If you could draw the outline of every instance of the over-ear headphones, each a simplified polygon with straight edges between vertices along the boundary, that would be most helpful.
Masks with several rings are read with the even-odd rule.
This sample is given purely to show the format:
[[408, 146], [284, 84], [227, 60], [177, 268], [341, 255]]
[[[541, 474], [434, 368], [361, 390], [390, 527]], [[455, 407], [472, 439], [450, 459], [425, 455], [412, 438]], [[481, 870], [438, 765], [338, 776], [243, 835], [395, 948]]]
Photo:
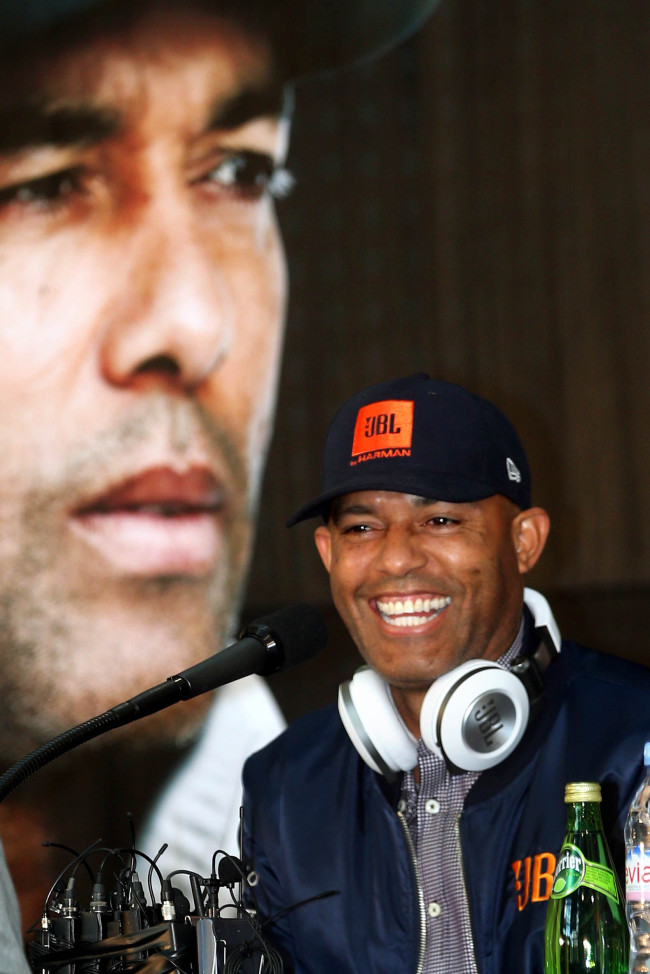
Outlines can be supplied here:
[[[435, 680], [425, 696], [420, 716], [420, 732], [425, 744], [455, 771], [482, 771], [498, 765], [516, 748], [527, 727], [531, 703], [540, 697], [544, 688], [544, 673], [551, 660], [560, 652], [561, 636], [548, 602], [539, 592], [526, 588], [523, 597], [534, 618], [536, 647], [531, 655], [518, 657], [509, 669], [495, 662], [483, 660], [469, 660]], [[391, 777], [397, 772], [410, 770], [417, 765], [417, 740], [408, 729], [397, 709], [389, 686], [376, 672], [363, 666], [350, 680], [340, 686], [338, 700], [339, 714], [353, 744], [365, 762], [376, 772]]]

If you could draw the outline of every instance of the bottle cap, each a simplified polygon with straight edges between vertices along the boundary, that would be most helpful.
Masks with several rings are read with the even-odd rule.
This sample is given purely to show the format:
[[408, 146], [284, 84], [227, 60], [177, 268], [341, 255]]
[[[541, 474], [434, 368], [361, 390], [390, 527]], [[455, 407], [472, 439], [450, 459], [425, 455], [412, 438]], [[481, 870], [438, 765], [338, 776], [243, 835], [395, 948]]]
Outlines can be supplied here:
[[650, 742], [646, 742], [644, 746], [644, 763], [645, 767], [650, 766]]
[[601, 788], [599, 782], [572, 782], [565, 785], [565, 803], [586, 802], [601, 802]]

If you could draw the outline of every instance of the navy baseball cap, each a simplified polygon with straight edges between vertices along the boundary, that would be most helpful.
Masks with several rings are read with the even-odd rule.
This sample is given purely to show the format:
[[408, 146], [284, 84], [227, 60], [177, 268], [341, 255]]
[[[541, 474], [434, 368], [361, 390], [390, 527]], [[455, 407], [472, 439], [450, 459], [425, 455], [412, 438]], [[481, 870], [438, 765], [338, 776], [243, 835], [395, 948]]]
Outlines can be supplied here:
[[531, 506], [530, 472], [526, 455], [514, 426], [494, 404], [456, 384], [432, 379], [427, 374], [415, 374], [408, 377], [373, 385], [352, 397], [336, 414], [328, 431], [324, 454], [322, 491], [318, 497], [298, 510], [288, 522], [288, 526], [317, 515], [327, 516], [331, 500], [345, 494], [367, 490], [382, 490], [406, 493], [448, 502], [473, 502], [501, 493], [523, 510]]
[[[277, 57], [278, 73], [285, 80], [294, 80], [307, 75], [320, 74], [382, 53], [410, 35], [421, 25], [437, 4], [439, 0], [202, 0], [203, 6], [218, 12], [224, 10], [235, 16], [239, 13], [261, 27], [270, 40]], [[109, 11], [117, 0], [0, 0], [0, 46], [9, 47], [49, 31], [65, 27], [68, 22], [101, 11]], [[131, 8], [136, 9], [140, 0], [131, 0]]]

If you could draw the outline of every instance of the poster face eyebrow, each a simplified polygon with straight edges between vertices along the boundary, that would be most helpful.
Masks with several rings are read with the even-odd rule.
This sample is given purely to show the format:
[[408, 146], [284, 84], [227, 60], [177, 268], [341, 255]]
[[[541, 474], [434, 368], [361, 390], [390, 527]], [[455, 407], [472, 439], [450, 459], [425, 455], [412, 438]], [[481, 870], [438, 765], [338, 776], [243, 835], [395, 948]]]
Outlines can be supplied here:
[[[0, 109], [0, 153], [10, 154], [47, 145], [66, 148], [94, 145], [119, 134], [122, 127], [122, 119], [119, 111], [109, 106], [81, 102], [77, 104], [53, 105], [47, 99], [41, 97], [24, 100]], [[281, 86], [274, 85], [263, 89], [249, 87], [227, 99], [216, 101], [207, 118], [206, 131], [221, 130], [232, 130], [258, 117], [279, 117], [287, 111], [285, 94]]]
[[96, 144], [118, 133], [120, 129], [120, 118], [116, 111], [99, 105], [83, 104], [55, 107], [44, 99], [40, 98], [21, 102], [0, 110], [0, 153], [10, 154], [46, 145], [50, 145], [62, 148]]
[[247, 88], [227, 99], [220, 99], [213, 109], [208, 120], [207, 130], [233, 130], [257, 118], [266, 117], [279, 118], [290, 114], [292, 100], [289, 95], [290, 89], [275, 84], [259, 88]]

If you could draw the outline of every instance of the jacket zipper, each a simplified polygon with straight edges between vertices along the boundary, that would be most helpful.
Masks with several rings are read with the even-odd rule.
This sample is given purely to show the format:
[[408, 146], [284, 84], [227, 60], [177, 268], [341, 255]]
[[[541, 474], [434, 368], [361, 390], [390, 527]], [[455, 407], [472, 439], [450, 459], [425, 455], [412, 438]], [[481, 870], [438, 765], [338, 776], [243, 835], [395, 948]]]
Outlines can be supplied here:
[[460, 819], [462, 813], [458, 813], [454, 828], [458, 852], [458, 858], [460, 865], [462, 887], [470, 926], [471, 944], [471, 958], [474, 974], [478, 974], [474, 944], [474, 940], [472, 926], [472, 921], [467, 894], [467, 888], [460, 836]]
[[420, 919], [420, 940], [418, 961], [416, 969], [416, 974], [422, 974], [425, 959], [426, 941], [426, 915], [424, 899], [424, 892], [420, 880], [417, 859], [413, 842], [408, 825], [402, 812], [397, 810], [397, 815], [404, 833], [412, 868], [417, 894]]

